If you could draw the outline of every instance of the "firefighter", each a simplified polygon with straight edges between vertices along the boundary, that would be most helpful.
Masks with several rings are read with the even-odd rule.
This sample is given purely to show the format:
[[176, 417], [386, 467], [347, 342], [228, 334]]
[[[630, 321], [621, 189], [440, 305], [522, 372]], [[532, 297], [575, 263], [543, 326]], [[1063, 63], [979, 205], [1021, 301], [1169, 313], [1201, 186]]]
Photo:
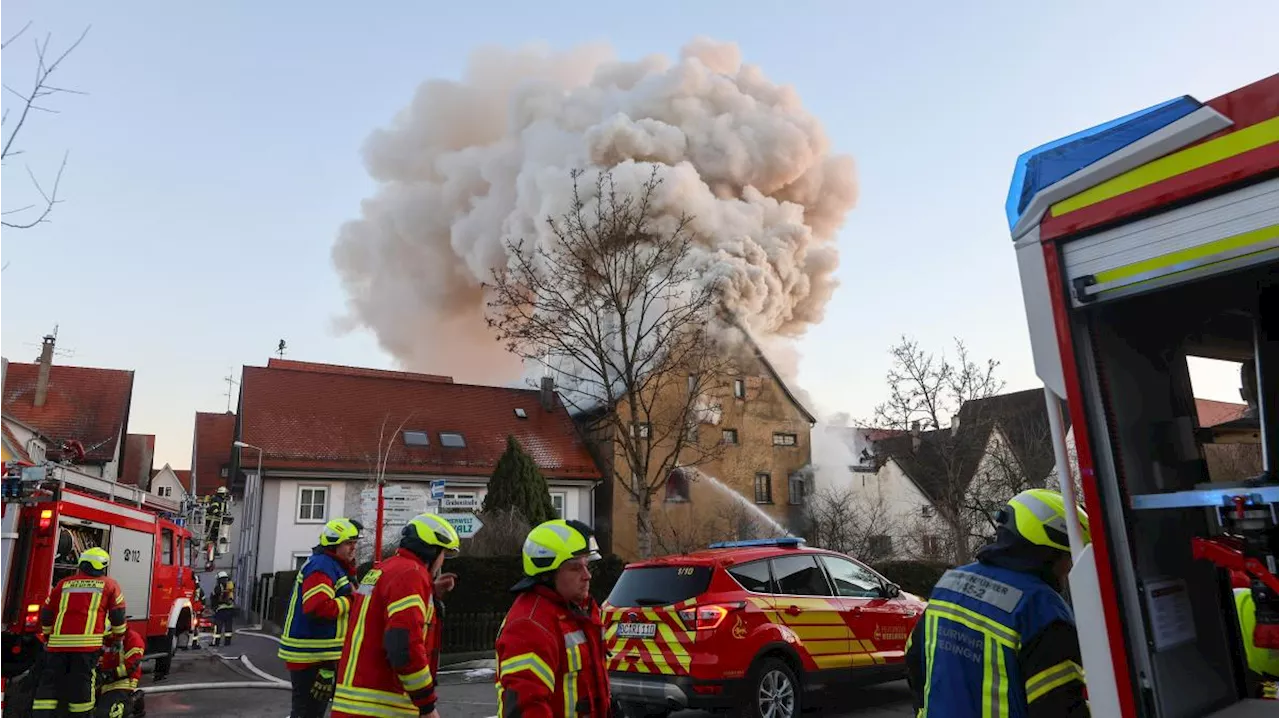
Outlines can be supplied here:
[[125, 598], [118, 583], [106, 574], [110, 558], [105, 549], [94, 547], [83, 551], [78, 558], [78, 572], [61, 581], [53, 588], [40, 613], [46, 653], [34, 696], [33, 713], [37, 717], [58, 715], [60, 707], [71, 715], [87, 715], [94, 710], [97, 655], [106, 644], [118, 643], [127, 631]]
[[212, 595], [214, 612], [215, 632], [214, 645], [230, 645], [233, 631], [233, 622], [235, 611], [235, 586], [226, 570], [218, 572]]
[[552, 520], [539, 525], [529, 533], [523, 548], [523, 567], [526, 577], [511, 589], [518, 594], [502, 625], [496, 642], [498, 714], [505, 717], [562, 718], [581, 716], [608, 716], [614, 714], [610, 696], [600, 609], [589, 593], [591, 576], [589, 564], [601, 557], [591, 529], [578, 521]]
[[1252, 582], [1248, 575], [1241, 571], [1231, 571], [1231, 580], [1238, 624], [1240, 630], [1247, 666], [1249, 673], [1247, 682], [1251, 696], [1275, 700], [1277, 674], [1280, 669], [1277, 650], [1258, 647], [1254, 639], [1254, 632], [1257, 624], [1256, 611], [1252, 589]]
[[98, 668], [100, 685], [97, 712], [98, 718], [124, 718], [128, 716], [145, 716], [144, 695], [137, 690], [142, 671], [141, 665], [145, 651], [145, 639], [136, 631], [131, 628], [126, 631], [123, 642], [106, 651], [99, 662]]
[[437, 718], [435, 682], [439, 624], [435, 611], [433, 586], [446, 558], [458, 552], [460, 542], [457, 532], [447, 521], [434, 514], [427, 513], [416, 516], [404, 528], [397, 553], [365, 574], [359, 587], [352, 617], [352, 628], [346, 639], [339, 666], [332, 714], [335, 718], [363, 716], [386, 718], [427, 716]]
[[[1085, 717], [1089, 716], [1081, 658], [1073, 613], [1059, 591], [1071, 566], [1066, 524], [1067, 507], [1061, 494], [1045, 489], [1031, 489], [1014, 496], [998, 515], [995, 541], [978, 552], [977, 561], [945, 572], [933, 590], [926, 609], [908, 641], [906, 660], [909, 681], [920, 718], [942, 716]], [[1085, 543], [1090, 540], [1088, 518], [1082, 508], [1076, 507]]]
[[340, 656], [354, 587], [356, 547], [363, 527], [357, 522], [339, 517], [326, 524], [310, 557], [297, 574], [287, 613], [278, 654], [290, 672], [292, 687], [292, 718], [323, 718], [334, 691], [334, 671]]

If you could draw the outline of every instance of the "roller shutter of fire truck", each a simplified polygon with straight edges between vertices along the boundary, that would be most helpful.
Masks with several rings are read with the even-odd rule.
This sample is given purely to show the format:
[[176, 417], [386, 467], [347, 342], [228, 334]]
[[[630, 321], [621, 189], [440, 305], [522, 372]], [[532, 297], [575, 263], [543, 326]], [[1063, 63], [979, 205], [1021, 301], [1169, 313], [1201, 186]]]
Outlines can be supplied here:
[[121, 586], [127, 603], [127, 613], [130, 620], [145, 620], [149, 618], [149, 604], [151, 596], [151, 578], [155, 540], [153, 534], [115, 526], [112, 531], [110, 546], [111, 561], [109, 573]]
[[1276, 178], [1071, 241], [1064, 246], [1063, 255], [1066, 274], [1075, 306], [1131, 295], [1265, 262], [1275, 262], [1277, 257], [1277, 204], [1280, 198]]

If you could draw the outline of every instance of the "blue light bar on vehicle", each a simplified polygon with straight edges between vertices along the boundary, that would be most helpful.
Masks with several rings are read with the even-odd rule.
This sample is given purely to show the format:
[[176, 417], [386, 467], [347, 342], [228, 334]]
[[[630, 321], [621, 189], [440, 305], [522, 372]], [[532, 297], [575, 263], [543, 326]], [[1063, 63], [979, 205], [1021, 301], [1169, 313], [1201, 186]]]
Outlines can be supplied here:
[[748, 540], [716, 542], [709, 545], [709, 549], [735, 548], [758, 547], [776, 546], [777, 547], [799, 547], [805, 545], [805, 539], [798, 537], [785, 537], [781, 538], [760, 539]]

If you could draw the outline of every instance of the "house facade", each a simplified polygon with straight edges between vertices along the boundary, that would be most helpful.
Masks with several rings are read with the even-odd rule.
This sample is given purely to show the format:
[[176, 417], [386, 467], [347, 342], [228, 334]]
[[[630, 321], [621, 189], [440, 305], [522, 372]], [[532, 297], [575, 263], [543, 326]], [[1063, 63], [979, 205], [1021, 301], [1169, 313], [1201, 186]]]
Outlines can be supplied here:
[[[236, 529], [248, 544], [239, 554], [252, 565], [244, 569], [255, 575], [293, 569], [311, 550], [322, 524], [339, 515], [359, 519], [372, 532], [377, 517], [376, 476], [384, 476], [384, 546], [395, 544], [400, 528], [415, 514], [427, 510], [431, 481], [445, 481], [445, 496], [439, 511], [461, 526], [481, 507], [489, 477], [506, 447], [507, 436], [514, 436], [546, 476], [553, 502], [566, 518], [593, 523], [595, 492], [601, 474], [564, 407], [535, 390], [456, 384], [449, 377], [272, 359], [266, 367], [244, 366], [233, 440], [248, 445], [231, 453], [230, 477], [246, 476], [243, 503], [251, 513]], [[262, 477], [257, 479], [260, 448]], [[197, 472], [208, 471], [200, 461]]]
[[148, 491], [160, 497], [167, 498], [180, 503], [185, 502], [190, 496], [190, 470], [173, 469], [167, 462], [162, 468], [153, 472], [149, 484]]
[[[786, 534], [800, 524], [811, 481], [806, 470], [811, 461], [810, 431], [816, 420], [794, 395], [758, 347], [748, 340], [728, 375], [706, 383], [703, 396], [697, 397], [695, 417], [684, 440], [696, 444], [678, 457], [696, 456], [688, 466], [671, 473], [659, 493], [653, 497], [650, 509], [654, 554], [677, 553], [705, 546], [709, 541]], [[615, 477], [629, 477], [630, 467], [614, 433], [595, 416], [578, 417], [601, 464], [609, 475], [601, 485], [597, 520], [602, 547], [628, 560], [640, 557], [637, 499]], [[660, 415], [668, 408], [689, 405], [688, 388], [699, 382], [666, 381], [653, 401], [653, 415]], [[667, 449], [656, 435], [654, 456], [662, 456]], [[632, 422], [644, 433], [645, 422]]]
[[54, 336], [45, 336], [37, 363], [6, 362], [3, 383], [3, 414], [13, 420], [6, 423], [16, 443], [25, 447], [38, 437], [46, 448], [46, 459], [73, 462], [79, 472], [108, 480], [117, 481], [126, 456], [126, 437], [134, 376], [132, 371], [60, 365], [54, 365]]

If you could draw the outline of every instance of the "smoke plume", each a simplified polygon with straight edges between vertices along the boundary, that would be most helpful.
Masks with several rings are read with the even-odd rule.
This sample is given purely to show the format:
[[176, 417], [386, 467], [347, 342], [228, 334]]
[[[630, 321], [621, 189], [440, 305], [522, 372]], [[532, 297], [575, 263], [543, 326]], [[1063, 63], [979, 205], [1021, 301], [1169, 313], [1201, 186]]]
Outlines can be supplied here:
[[662, 177], [657, 204], [662, 215], [692, 214], [703, 281], [718, 282], [724, 303], [759, 337], [797, 337], [819, 320], [836, 284], [833, 275], [838, 259], [834, 236], [857, 197], [852, 158], [833, 153], [820, 123], [804, 109], [793, 89], [770, 82], [757, 67], [742, 62], [737, 46], [700, 39], [687, 44], [676, 63], [655, 54], [630, 63], [613, 60], [607, 48], [592, 46], [566, 51], [484, 49], [474, 55], [462, 81], [428, 80], [387, 128], [374, 131], [363, 148], [365, 164], [380, 188], [361, 204], [361, 217], [343, 225], [333, 249], [334, 262], [348, 296], [347, 328], [367, 327], [405, 368], [454, 375], [466, 381], [500, 381], [520, 376], [519, 361], [504, 352], [485, 327], [482, 282], [507, 264], [504, 240], [548, 241], [545, 219], [569, 208], [572, 169], [611, 170], [619, 190], [638, 188], [656, 164]]

